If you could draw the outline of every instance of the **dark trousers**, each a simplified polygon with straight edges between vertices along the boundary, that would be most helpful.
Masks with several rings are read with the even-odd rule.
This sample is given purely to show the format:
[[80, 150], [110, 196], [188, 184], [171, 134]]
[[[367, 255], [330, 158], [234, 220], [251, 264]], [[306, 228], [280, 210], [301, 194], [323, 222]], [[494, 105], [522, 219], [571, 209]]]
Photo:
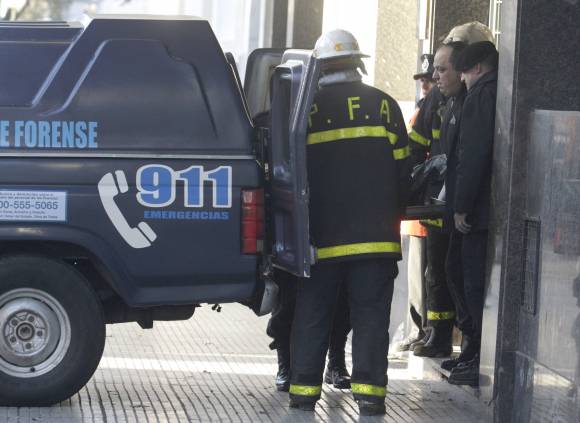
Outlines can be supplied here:
[[408, 236], [407, 276], [409, 316], [414, 325], [409, 332], [412, 334], [417, 333], [422, 334], [427, 325], [426, 308], [426, 289], [425, 272], [427, 263], [426, 246], [425, 238], [422, 237]]
[[[279, 288], [278, 298], [278, 302], [273, 310], [267, 326], [267, 334], [274, 339], [269, 348], [280, 350], [284, 357], [290, 357], [290, 338], [296, 305], [297, 277], [281, 270], [276, 269], [274, 275], [274, 279]], [[329, 342], [328, 354], [330, 364], [343, 365], [345, 360], [344, 353], [348, 335], [351, 329], [350, 322], [350, 317], [347, 293], [344, 283], [339, 290], [338, 302], [334, 316]]]
[[427, 230], [427, 270], [426, 275], [427, 297], [427, 318], [429, 322], [429, 326], [437, 328], [445, 325], [444, 329], [451, 330], [455, 317], [455, 306], [449, 290], [445, 267], [446, 258], [449, 247], [449, 234], [429, 228]]
[[363, 259], [344, 262], [319, 263], [312, 267], [311, 279], [301, 278], [298, 282], [295, 317], [292, 330], [291, 361], [291, 379], [290, 394], [292, 399], [299, 402], [312, 402], [320, 398], [325, 355], [328, 345], [333, 315], [338, 300], [340, 284], [346, 284], [350, 309], [350, 319], [353, 330], [352, 350], [353, 354], [352, 391], [356, 399], [364, 398], [370, 401], [383, 402], [385, 395], [387, 361], [386, 360], [389, 338], [388, 331], [394, 282], [397, 272], [396, 262], [391, 259]]
[[467, 234], [462, 234], [455, 230], [451, 235], [449, 248], [447, 256], [446, 267], [450, 291], [456, 305], [457, 318], [458, 326], [462, 333], [470, 337], [478, 344], [480, 344], [484, 301], [487, 241], [488, 231], [478, 231]]

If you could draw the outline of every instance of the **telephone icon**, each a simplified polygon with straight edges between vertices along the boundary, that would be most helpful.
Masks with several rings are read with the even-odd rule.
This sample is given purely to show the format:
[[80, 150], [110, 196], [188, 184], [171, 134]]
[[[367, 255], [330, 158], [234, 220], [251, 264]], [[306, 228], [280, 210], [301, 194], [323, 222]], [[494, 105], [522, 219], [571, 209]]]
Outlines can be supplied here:
[[125, 175], [122, 170], [117, 170], [113, 173], [108, 173], [103, 176], [98, 184], [98, 190], [102, 204], [109, 218], [119, 233], [128, 244], [135, 249], [148, 248], [158, 236], [146, 222], [139, 222], [136, 227], [131, 227], [122, 213], [115, 201], [115, 197], [121, 193], [126, 193], [129, 189]]

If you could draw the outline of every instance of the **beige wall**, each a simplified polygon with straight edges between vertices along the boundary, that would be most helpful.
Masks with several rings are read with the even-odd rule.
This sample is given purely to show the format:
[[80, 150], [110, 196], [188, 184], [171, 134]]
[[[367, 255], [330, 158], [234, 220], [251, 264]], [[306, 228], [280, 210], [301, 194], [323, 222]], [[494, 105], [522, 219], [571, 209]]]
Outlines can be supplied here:
[[273, 10], [272, 33], [272, 48], [285, 48], [286, 46], [287, 25], [288, 13], [288, 0], [275, 0], [273, 3]]
[[399, 101], [415, 101], [416, 83], [411, 76], [416, 73], [417, 67], [418, 42], [417, 38], [418, 10], [417, 0], [380, 0], [379, 5], [375, 62], [375, 86], [385, 91]]

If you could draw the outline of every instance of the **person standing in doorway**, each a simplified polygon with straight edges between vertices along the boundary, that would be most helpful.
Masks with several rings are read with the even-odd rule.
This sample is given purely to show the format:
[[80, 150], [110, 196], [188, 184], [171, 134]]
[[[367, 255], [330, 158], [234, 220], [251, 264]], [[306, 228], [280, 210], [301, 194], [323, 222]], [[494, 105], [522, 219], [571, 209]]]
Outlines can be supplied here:
[[454, 68], [461, 72], [461, 77], [467, 88], [467, 94], [463, 103], [458, 142], [450, 146], [449, 157], [453, 169], [448, 180], [450, 199], [450, 208], [453, 213], [454, 231], [451, 236], [449, 255], [455, 273], [462, 272], [462, 285], [456, 287], [464, 302], [472, 325], [471, 334], [474, 344], [478, 346], [476, 355], [466, 365], [453, 368], [448, 382], [453, 384], [474, 386], [479, 384], [479, 348], [481, 340], [489, 214], [491, 193], [491, 175], [496, 103], [498, 52], [493, 43], [486, 41], [469, 45], [458, 55]]

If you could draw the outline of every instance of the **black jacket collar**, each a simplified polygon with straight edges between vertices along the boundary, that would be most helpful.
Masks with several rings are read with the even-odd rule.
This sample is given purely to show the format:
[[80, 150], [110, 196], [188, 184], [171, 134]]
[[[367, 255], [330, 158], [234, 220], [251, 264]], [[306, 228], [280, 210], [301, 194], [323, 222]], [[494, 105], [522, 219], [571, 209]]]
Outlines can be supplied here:
[[497, 81], [497, 77], [498, 75], [497, 71], [492, 71], [485, 74], [477, 80], [475, 84], [468, 90], [468, 94], [469, 93], [473, 91], [479, 87], [491, 82], [496, 81]]

